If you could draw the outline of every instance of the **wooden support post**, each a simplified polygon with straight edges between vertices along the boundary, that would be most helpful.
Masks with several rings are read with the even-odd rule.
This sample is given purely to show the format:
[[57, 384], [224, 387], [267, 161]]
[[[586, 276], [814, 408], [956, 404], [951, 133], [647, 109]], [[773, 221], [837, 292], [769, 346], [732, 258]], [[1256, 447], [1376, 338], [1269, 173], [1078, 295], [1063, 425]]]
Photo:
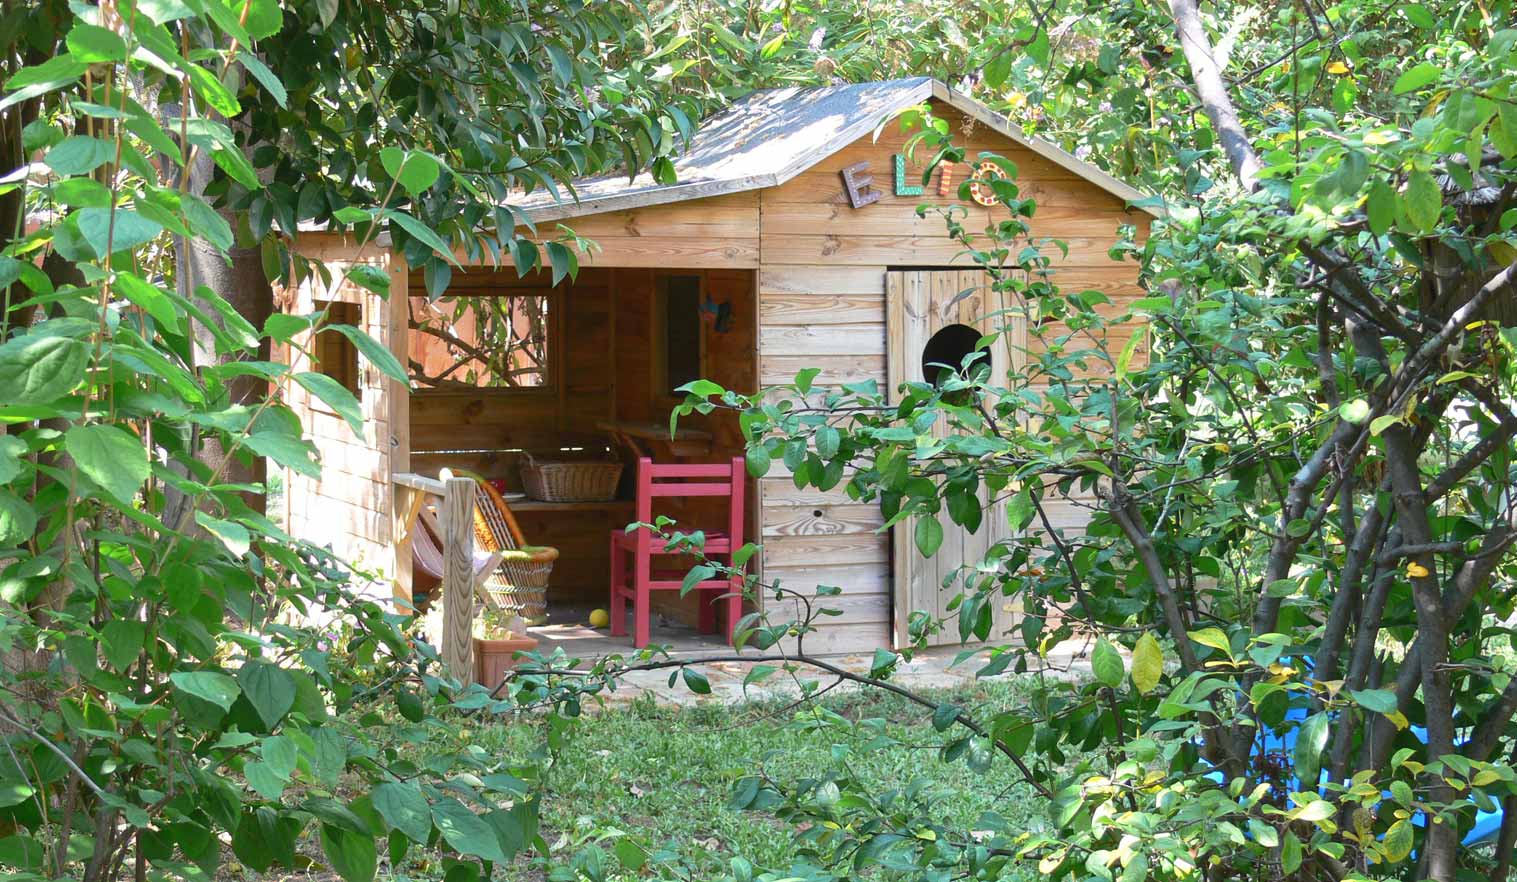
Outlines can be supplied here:
[[472, 628], [474, 609], [474, 516], [476, 485], [473, 478], [448, 476], [444, 481], [444, 490], [440, 513], [444, 562], [444, 573], [441, 595], [443, 607], [441, 645], [441, 655], [450, 675], [464, 683], [472, 682], [474, 675]]

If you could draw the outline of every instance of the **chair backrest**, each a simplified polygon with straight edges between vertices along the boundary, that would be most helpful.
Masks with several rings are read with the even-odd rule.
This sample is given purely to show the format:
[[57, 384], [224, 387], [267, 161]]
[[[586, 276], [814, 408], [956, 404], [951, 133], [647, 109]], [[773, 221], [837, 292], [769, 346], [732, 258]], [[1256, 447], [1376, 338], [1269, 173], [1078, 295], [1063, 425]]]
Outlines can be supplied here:
[[476, 483], [474, 522], [476, 541], [486, 551], [501, 551], [516, 550], [528, 544], [523, 537], [521, 529], [503, 496], [482, 476], [463, 470], [442, 469], [438, 475], [444, 480], [453, 476], [472, 478]]
[[435, 579], [440, 580], [444, 578], [444, 557], [438, 537], [441, 532], [436, 522], [436, 516], [423, 505], [418, 512], [418, 516], [411, 537], [411, 547], [413, 555], [413, 565]]
[[[643, 457], [638, 460], [636, 512], [639, 521], [652, 522], [653, 499], [669, 498], [726, 497], [729, 501], [726, 527], [735, 548], [742, 542], [744, 516], [745, 466], [743, 457], [735, 457], [725, 463], [703, 464], [655, 464], [651, 458]], [[701, 528], [703, 524], [680, 525], [680, 529]], [[646, 541], [648, 531], [641, 531], [642, 540]]]

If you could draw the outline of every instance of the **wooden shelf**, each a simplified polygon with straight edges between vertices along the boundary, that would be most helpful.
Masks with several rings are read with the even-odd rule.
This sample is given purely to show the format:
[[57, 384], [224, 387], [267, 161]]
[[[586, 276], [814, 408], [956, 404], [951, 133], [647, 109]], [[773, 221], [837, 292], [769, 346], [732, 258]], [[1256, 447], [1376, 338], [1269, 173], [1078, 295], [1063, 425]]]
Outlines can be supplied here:
[[649, 445], [658, 450], [666, 450], [674, 457], [704, 456], [710, 453], [712, 434], [702, 429], [678, 428], [674, 436], [670, 437], [667, 423], [641, 422], [620, 422], [606, 421], [597, 423], [597, 428], [632, 441], [632, 446], [644, 449]]
[[507, 503], [513, 512], [558, 512], [611, 511], [630, 510], [635, 507], [635, 500], [590, 501], [584, 502], [551, 502], [526, 499]]

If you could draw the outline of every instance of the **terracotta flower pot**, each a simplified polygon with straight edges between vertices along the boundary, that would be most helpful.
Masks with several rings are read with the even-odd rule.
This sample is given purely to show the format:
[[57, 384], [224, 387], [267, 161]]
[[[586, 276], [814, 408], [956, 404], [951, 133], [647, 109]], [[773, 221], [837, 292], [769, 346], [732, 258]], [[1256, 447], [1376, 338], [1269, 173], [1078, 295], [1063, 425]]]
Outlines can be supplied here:
[[538, 647], [538, 641], [530, 637], [514, 637], [507, 639], [490, 639], [474, 637], [475, 675], [476, 682], [488, 689], [493, 689], [500, 685], [506, 671], [517, 665], [516, 653], [533, 651]]

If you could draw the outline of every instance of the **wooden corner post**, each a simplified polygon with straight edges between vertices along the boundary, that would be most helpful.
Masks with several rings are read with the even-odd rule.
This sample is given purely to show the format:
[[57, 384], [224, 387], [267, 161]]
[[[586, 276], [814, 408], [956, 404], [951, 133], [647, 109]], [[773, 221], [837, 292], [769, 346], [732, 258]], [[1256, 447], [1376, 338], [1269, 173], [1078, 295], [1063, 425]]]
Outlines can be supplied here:
[[472, 478], [450, 476], [445, 479], [440, 515], [444, 563], [442, 591], [443, 618], [441, 641], [441, 655], [450, 675], [466, 685], [474, 679], [472, 631], [474, 612], [474, 517], [476, 484]]

